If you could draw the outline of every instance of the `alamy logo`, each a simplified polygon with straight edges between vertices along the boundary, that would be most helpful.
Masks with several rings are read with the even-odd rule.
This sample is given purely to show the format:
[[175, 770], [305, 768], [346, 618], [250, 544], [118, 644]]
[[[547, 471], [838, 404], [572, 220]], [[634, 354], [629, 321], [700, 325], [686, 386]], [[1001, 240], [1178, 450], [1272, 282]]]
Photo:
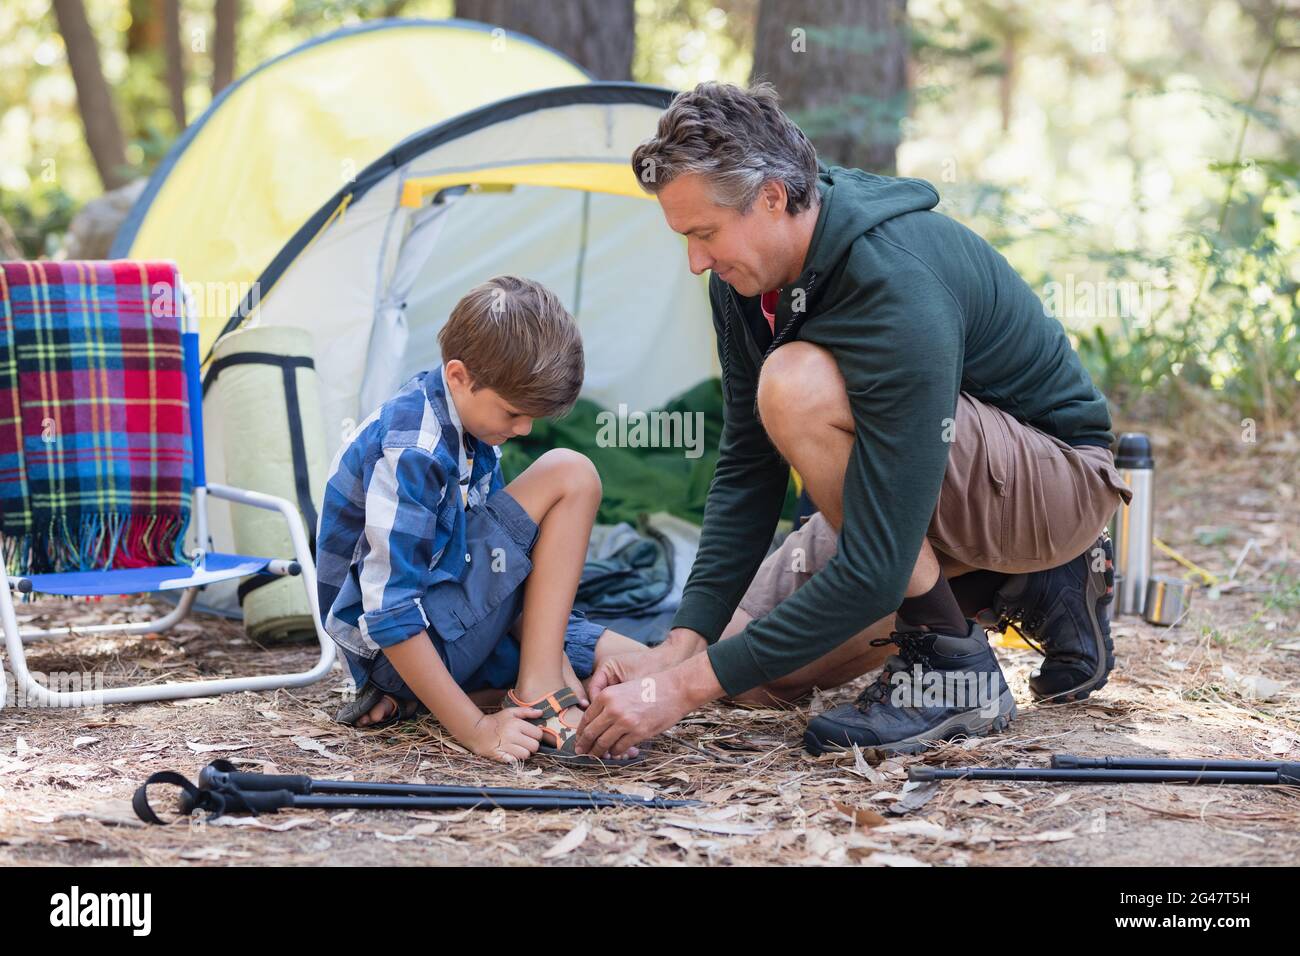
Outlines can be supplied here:
[[604, 410], [596, 415], [597, 432], [596, 441], [598, 447], [643, 448], [684, 448], [686, 459], [697, 459], [703, 454], [705, 422], [703, 412], [629, 411], [627, 404], [619, 404], [617, 412]]
[[995, 673], [962, 670], [946, 671], [933, 670], [925, 671], [918, 665], [914, 665], [912, 672], [898, 671], [892, 675], [891, 705], [900, 708], [953, 708], [961, 710], [976, 709], [982, 717], [993, 717], [998, 714], [1000, 694], [997, 677]]
[[135, 936], [148, 936], [151, 929], [151, 893], [81, 893], [78, 886], [73, 885], [69, 893], [56, 893], [51, 898], [50, 924], [55, 927], [87, 927], [126, 926], [131, 927]]

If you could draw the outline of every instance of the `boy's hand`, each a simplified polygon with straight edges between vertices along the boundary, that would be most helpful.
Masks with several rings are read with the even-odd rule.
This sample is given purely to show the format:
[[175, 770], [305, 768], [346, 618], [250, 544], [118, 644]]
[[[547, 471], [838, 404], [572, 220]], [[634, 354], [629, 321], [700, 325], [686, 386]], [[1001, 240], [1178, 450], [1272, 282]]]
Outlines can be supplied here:
[[462, 741], [474, 754], [505, 763], [515, 760], [523, 761], [536, 752], [543, 734], [540, 726], [528, 722], [527, 718], [537, 718], [543, 715], [541, 710], [534, 708], [512, 707], [481, 717], [466, 740]]

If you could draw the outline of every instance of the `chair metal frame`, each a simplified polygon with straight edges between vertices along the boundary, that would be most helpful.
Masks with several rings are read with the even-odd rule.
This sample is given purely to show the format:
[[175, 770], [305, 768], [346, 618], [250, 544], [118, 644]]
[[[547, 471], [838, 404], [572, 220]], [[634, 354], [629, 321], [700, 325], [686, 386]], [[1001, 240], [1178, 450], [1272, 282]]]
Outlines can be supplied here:
[[[23, 643], [49, 637], [75, 635], [164, 633], [186, 617], [195, 601], [198, 587], [176, 586], [165, 590], [183, 590], [176, 608], [154, 621], [24, 630], [19, 629], [11, 590], [30, 591], [32, 583], [21, 577], [8, 576], [8, 585], [0, 588], [0, 621], [10, 669], [27, 706], [74, 707], [181, 699], [245, 691], [257, 691], [309, 685], [322, 679], [330, 672], [336, 656], [335, 645], [323, 626], [317, 601], [317, 577], [305, 524], [295, 505], [282, 497], [206, 481], [203, 456], [202, 401], [197, 320], [189, 310], [183, 325], [184, 361], [194, 454], [192, 513], [195, 523], [197, 551], [193, 557], [202, 566], [208, 541], [208, 496], [246, 506], [278, 512], [287, 524], [295, 557], [269, 560], [264, 573], [302, 578], [321, 653], [315, 665], [306, 671], [88, 690], [54, 691], [34, 678], [28, 668]], [[0, 678], [0, 709], [6, 703], [6, 681]]]

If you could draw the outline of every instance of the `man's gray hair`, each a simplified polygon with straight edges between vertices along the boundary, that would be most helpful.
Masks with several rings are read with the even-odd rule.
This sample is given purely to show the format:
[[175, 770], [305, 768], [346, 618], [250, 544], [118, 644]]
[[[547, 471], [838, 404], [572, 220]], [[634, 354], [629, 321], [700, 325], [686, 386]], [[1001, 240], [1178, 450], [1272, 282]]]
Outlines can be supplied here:
[[638, 146], [632, 156], [632, 167], [643, 188], [654, 195], [683, 173], [699, 173], [712, 186], [714, 203], [746, 212], [751, 207], [765, 181], [783, 181], [788, 195], [787, 213], [794, 215], [819, 203], [816, 150], [808, 138], [779, 108], [779, 95], [770, 83], [758, 83], [746, 90], [731, 84], [706, 82], [676, 96], [660, 118], [656, 134]]

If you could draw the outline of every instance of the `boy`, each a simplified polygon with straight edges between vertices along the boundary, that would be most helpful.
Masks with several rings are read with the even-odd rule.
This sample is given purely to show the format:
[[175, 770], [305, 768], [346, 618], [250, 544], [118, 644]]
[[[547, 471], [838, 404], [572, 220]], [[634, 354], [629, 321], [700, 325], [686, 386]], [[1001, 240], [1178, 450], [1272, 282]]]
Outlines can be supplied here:
[[[601, 493], [600, 479], [588, 458], [561, 448], [546, 453], [506, 487], [502, 479], [499, 446], [512, 436], [528, 434], [534, 418], [561, 415], [575, 404], [584, 377], [581, 333], [557, 297], [537, 282], [501, 275], [476, 287], [457, 303], [439, 335], [443, 364], [416, 375], [360, 425], [333, 461], [317, 530], [318, 596], [326, 629], [340, 646], [359, 692], [335, 717], [344, 724], [378, 727], [429, 710], [467, 749], [503, 763], [540, 752], [575, 763], [590, 762], [574, 752], [575, 733], [586, 699], [578, 676], [587, 677], [604, 658], [640, 647], [637, 642], [595, 625], [572, 607]], [[475, 702], [496, 697], [513, 686], [497, 713], [484, 715]]]

